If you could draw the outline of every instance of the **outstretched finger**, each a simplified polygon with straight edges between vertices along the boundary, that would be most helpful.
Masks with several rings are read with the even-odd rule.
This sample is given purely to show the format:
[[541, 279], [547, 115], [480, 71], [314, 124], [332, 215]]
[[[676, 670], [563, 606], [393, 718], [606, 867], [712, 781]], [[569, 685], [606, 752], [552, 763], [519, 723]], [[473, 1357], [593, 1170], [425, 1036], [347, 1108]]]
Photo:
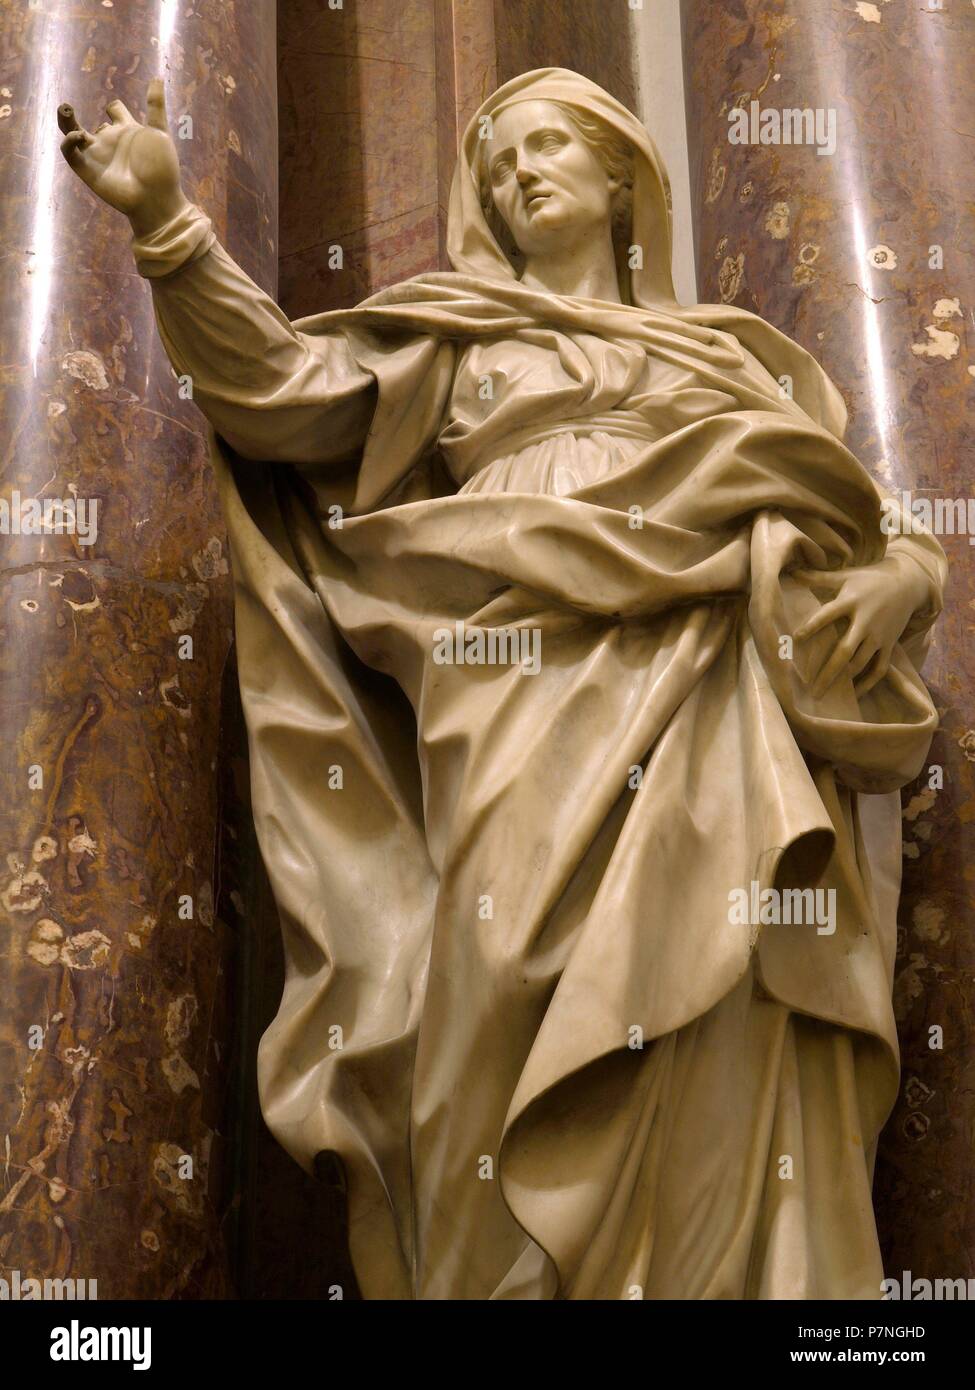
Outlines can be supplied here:
[[841, 618], [848, 616], [848, 611], [844, 602], [840, 599], [835, 599], [823, 605], [816, 613], [802, 623], [795, 631], [794, 636], [797, 641], [803, 641]]
[[82, 129], [77, 119], [74, 109], [69, 103], [61, 103], [57, 109], [57, 120], [59, 128], [65, 136]]
[[888, 675], [890, 668], [892, 653], [891, 649], [884, 648], [878, 653], [872, 668], [867, 670], [858, 682], [853, 686], [857, 697], [863, 697]]
[[120, 99], [116, 98], [109, 102], [105, 109], [110, 121], [114, 125], [136, 124], [135, 120], [126, 106]]
[[154, 77], [149, 84], [147, 94], [147, 125], [164, 131], [168, 130], [164, 86], [162, 79]]
[[848, 666], [847, 677], [855, 682], [870, 665], [878, 655], [880, 649], [874, 640], [867, 638], [862, 644]]
[[837, 644], [828, 660], [819, 673], [811, 683], [812, 693], [815, 698], [820, 699], [848, 666], [860, 644], [857, 637], [849, 631]]
[[69, 165], [79, 174], [83, 174], [88, 166], [88, 162], [85, 151], [92, 138], [86, 131], [79, 128], [70, 132], [62, 142], [60, 148], [63, 156]]

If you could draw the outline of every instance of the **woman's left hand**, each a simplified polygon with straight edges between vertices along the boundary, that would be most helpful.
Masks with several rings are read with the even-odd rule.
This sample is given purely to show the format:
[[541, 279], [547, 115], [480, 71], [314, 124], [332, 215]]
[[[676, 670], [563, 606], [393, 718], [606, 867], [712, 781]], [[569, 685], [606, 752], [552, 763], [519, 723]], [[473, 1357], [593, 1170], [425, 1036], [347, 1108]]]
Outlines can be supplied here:
[[804, 641], [832, 623], [845, 620], [848, 625], [820, 666], [808, 673], [813, 697], [820, 698], [843, 672], [854, 682], [856, 694], [863, 696], [887, 674], [893, 650], [914, 613], [923, 605], [926, 595], [925, 581], [918, 567], [903, 557], [891, 555], [876, 564], [839, 570], [795, 570], [791, 577], [804, 581], [817, 590], [831, 592], [834, 596], [794, 632], [795, 641]]

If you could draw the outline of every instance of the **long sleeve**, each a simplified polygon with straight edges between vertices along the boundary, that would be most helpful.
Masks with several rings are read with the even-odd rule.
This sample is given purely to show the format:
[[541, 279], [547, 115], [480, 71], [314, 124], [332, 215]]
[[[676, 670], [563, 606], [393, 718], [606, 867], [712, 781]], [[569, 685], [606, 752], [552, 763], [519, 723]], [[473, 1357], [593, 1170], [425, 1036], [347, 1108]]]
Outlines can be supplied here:
[[948, 576], [947, 558], [940, 543], [917, 519], [906, 512], [899, 499], [885, 490], [881, 490], [886, 517], [891, 518], [885, 523], [890, 528], [887, 549], [888, 556], [900, 556], [913, 562], [923, 574], [928, 586], [928, 599], [925, 605], [917, 611], [909, 627], [910, 632], [930, 626], [941, 612], [943, 604], [943, 592]]
[[948, 577], [947, 558], [938, 540], [905, 510], [899, 499], [885, 489], [878, 488], [881, 494], [885, 528], [888, 532], [887, 556], [908, 563], [921, 572], [926, 583], [926, 600], [915, 612], [901, 638], [901, 645], [919, 672], [925, 661], [931, 640], [932, 627], [943, 606], [943, 593]]
[[139, 270], [151, 283], [159, 333], [174, 369], [192, 382], [193, 399], [220, 435], [244, 458], [281, 462], [317, 464], [346, 460], [362, 447], [376, 405], [376, 379], [356, 362], [343, 335], [307, 335], [296, 331], [279, 307], [240, 269], [215, 239], [208, 217], [190, 204], [183, 212], [149, 238], [132, 242]]

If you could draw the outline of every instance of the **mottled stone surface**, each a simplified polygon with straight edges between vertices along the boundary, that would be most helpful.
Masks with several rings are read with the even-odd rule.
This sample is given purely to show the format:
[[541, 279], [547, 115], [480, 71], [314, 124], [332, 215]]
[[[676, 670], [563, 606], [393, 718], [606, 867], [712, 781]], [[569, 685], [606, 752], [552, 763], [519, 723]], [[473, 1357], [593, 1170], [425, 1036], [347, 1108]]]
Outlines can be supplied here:
[[349, 305], [384, 285], [434, 268], [437, 257], [437, 130], [433, 0], [359, 0], [334, 10], [315, 0], [289, 0], [279, 5], [280, 167], [281, 206], [280, 301], [291, 317]]
[[609, 6], [602, 0], [349, 0], [339, 9], [331, 9], [317, 0], [279, 0], [279, 52], [281, 215], [280, 303], [292, 317], [348, 306], [382, 287], [445, 265], [446, 206], [459, 134], [483, 98], [507, 79], [535, 66], [564, 65], [586, 73], [631, 106], [635, 100], [628, 7], [620, 0]]
[[631, 109], [636, 109], [636, 81], [629, 7], [625, 0], [494, 0], [494, 25], [497, 47], [497, 74], [499, 84], [530, 69], [551, 66], [566, 67], [594, 80]]
[[[972, 234], [972, 141], [975, 136], [975, 7], [881, 0], [875, 5], [840, 5], [831, 0], [688, 0], [683, 9], [688, 120], [700, 298], [738, 303], [771, 321], [814, 353], [841, 389], [851, 410], [850, 446], [884, 486], [931, 499], [969, 499], [975, 476], [975, 238]], [[972, 1133], [975, 1123], [975, 714], [972, 637], [975, 606], [975, 551], [966, 534], [941, 536], [952, 568], [948, 602], [925, 673], [943, 721], [929, 760], [944, 769], [944, 789], [930, 788], [927, 774], [904, 795], [905, 870], [895, 996], [903, 1053], [903, 1091], [883, 1137], [876, 1184], [878, 1219], [888, 1272], [934, 1279], [975, 1275]], [[767, 108], [836, 111], [836, 153], [819, 156], [814, 145], [729, 144], [729, 109]], [[943, 1050], [928, 1046], [934, 1028], [943, 1029]]]
[[498, 86], [498, 57], [493, 4], [488, 0], [435, 0], [435, 36], [437, 133], [438, 267], [447, 268], [446, 241], [447, 211], [457, 149], [466, 126], [480, 105]]
[[216, 909], [216, 824], [221, 682], [231, 645], [231, 591], [226, 549], [200, 416], [179, 391], [155, 332], [149, 288], [134, 271], [125, 219], [96, 202], [59, 157], [56, 104], [70, 99], [83, 123], [96, 124], [107, 101], [120, 96], [139, 115], [150, 76], [164, 74], [188, 194], [214, 214], [219, 234], [251, 273], [273, 288], [275, 191], [274, 14], [271, 4], [122, 5], [6, 0], [0, 6], [0, 175], [5, 254], [0, 265], [4, 353], [0, 379], [0, 496], [97, 500], [97, 540], [87, 547], [71, 534], [0, 535], [0, 1126], [6, 1149], [0, 1175], [0, 1274], [97, 1279], [99, 1297], [215, 1297], [228, 1288], [219, 1226], [225, 1149], [231, 935]]

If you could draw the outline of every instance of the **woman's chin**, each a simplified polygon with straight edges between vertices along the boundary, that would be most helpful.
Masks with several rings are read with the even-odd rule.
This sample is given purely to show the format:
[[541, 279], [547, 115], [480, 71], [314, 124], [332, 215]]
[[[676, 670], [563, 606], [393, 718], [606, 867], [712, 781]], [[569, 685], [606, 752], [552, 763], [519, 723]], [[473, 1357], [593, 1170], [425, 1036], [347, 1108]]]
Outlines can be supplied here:
[[567, 237], [576, 232], [571, 220], [556, 217], [551, 220], [545, 220], [545, 213], [540, 213], [518, 241], [519, 249], [526, 255], [536, 258], [544, 258], [564, 251]]

